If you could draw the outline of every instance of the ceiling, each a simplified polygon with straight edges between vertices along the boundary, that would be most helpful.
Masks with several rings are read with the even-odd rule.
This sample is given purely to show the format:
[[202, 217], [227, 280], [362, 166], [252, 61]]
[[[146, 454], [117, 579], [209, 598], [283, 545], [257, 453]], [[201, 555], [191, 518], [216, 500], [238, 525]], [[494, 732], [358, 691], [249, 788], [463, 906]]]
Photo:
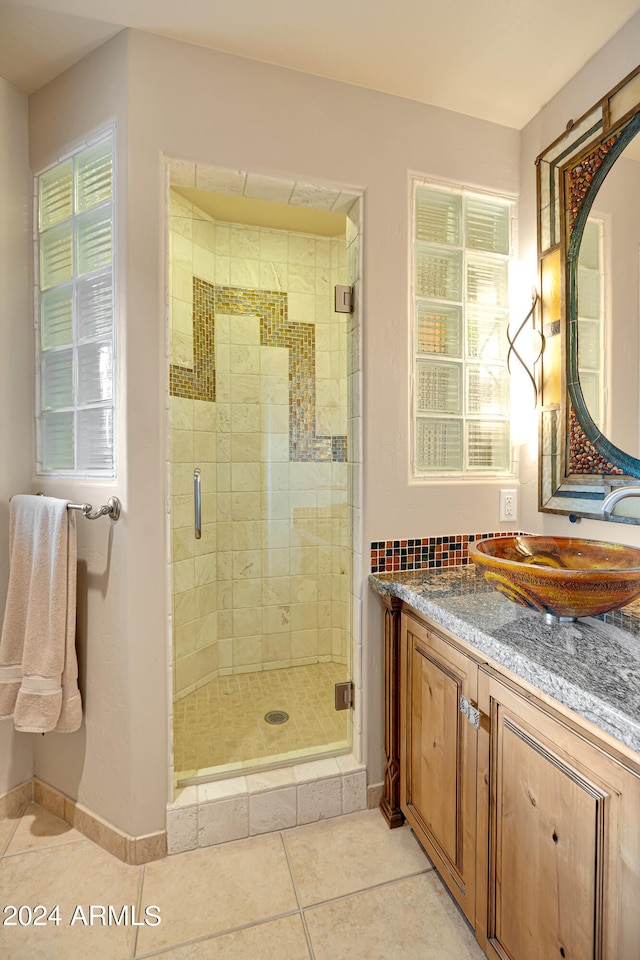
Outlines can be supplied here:
[[421, 0], [268, 0], [61, 0], [0, 0], [0, 76], [27, 93], [33, 92], [126, 26], [192, 42], [197, 44], [453, 110], [520, 129], [640, 8], [640, 0]]

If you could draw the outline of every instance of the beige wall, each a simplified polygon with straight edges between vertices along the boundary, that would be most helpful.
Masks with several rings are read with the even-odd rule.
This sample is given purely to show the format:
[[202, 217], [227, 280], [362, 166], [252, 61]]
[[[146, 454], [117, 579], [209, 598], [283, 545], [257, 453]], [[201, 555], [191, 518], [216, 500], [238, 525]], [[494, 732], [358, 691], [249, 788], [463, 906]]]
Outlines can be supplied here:
[[[127, 283], [127, 277], [145, 273], [149, 251], [154, 262], [160, 258], [152, 240], [141, 249], [127, 237], [131, 203], [127, 173], [128, 127], [126, 99], [128, 46], [126, 35], [120, 35], [30, 98], [30, 159], [35, 171], [107, 124], [116, 122], [118, 338], [117, 342], [120, 414], [118, 425], [118, 480], [112, 484], [71, 480], [39, 480], [36, 487], [54, 495], [101, 505], [112, 493], [122, 498], [123, 516], [119, 522], [78, 520], [78, 645], [82, 688], [85, 701], [85, 723], [76, 734], [38, 737], [35, 768], [39, 777], [74, 798], [129, 834], [138, 835], [163, 828], [167, 788], [166, 754], [167, 676], [165, 584], [163, 563], [165, 540], [163, 401], [161, 392], [153, 392], [162, 366], [158, 354], [163, 343], [162, 320], [147, 330], [139, 303], [145, 289]], [[146, 374], [155, 354], [156, 376]], [[147, 340], [155, 345], [148, 356]]]
[[[28, 162], [27, 98], [4, 80], [0, 79], [0, 338], [2, 345], [0, 352], [0, 625], [4, 608], [8, 578], [8, 500], [14, 493], [29, 492], [33, 463], [32, 426], [33, 408], [33, 330], [30, 288], [32, 186]], [[28, 734], [16, 734], [12, 720], [0, 721], [0, 795], [32, 776], [35, 737]]]
[[518, 192], [518, 132], [446, 111], [137, 32], [128, 32], [114, 39], [31, 98], [31, 159], [36, 168], [114, 117], [118, 120], [120, 270], [120, 363], [124, 406], [120, 423], [121, 473], [112, 491], [75, 484], [47, 484], [51, 492], [97, 500], [113, 491], [122, 497], [125, 511], [108, 552], [108, 527], [97, 523], [80, 535], [87, 566], [87, 604], [82, 642], [87, 695], [87, 727], [70, 739], [48, 737], [38, 750], [38, 773], [129, 832], [140, 833], [159, 828], [166, 796], [167, 614], [165, 439], [165, 179], [163, 154], [234, 169], [364, 189], [363, 370], [365, 416], [362, 533], [365, 560], [360, 575], [364, 604], [362, 661], [353, 666], [365, 692], [363, 707], [371, 781], [380, 780], [382, 739], [381, 684], [382, 654], [376, 603], [366, 589], [369, 541], [389, 536], [438, 534], [496, 526], [497, 482], [412, 484], [408, 478], [408, 296], [409, 172], [511, 194]]
[[[524, 130], [519, 171], [520, 136], [517, 131], [412, 102], [136, 32], [120, 35], [31, 98], [31, 159], [36, 168], [114, 117], [118, 120], [119, 201], [120, 368], [123, 406], [120, 422], [121, 473], [114, 487], [47, 483], [47, 491], [97, 501], [115, 491], [123, 500], [125, 512], [110, 541], [108, 523], [81, 526], [81, 556], [86, 564], [86, 597], [81, 618], [81, 655], [87, 704], [87, 726], [73, 737], [45, 737], [38, 745], [38, 774], [131, 833], [144, 833], [161, 827], [166, 793], [167, 643], [168, 584], [166, 563], [165, 396], [164, 154], [229, 168], [364, 188], [364, 320], [363, 385], [365, 410], [362, 596], [363, 659], [353, 667], [364, 688], [365, 753], [371, 782], [381, 778], [382, 739], [380, 614], [366, 587], [368, 544], [370, 540], [496, 528], [499, 482], [413, 483], [409, 481], [408, 314], [409, 172], [515, 195], [522, 175], [522, 253], [529, 257], [535, 246], [534, 158], [563, 128], [636, 64], [640, 38], [640, 16], [613, 41]], [[523, 451], [523, 528], [567, 530], [567, 518], [540, 517], [536, 510], [536, 452]], [[581, 525], [580, 534], [602, 535], [608, 528], [594, 522]], [[616, 526], [610, 534], [640, 539], [639, 529]]]
[[[535, 269], [536, 255], [536, 223], [535, 158], [554, 140], [564, 132], [569, 119], [576, 120], [638, 65], [638, 52], [640, 48], [640, 14], [638, 14], [590, 60], [523, 129], [522, 136], [519, 216], [520, 256]], [[529, 447], [521, 450], [521, 511], [522, 528], [533, 531], [613, 540], [633, 544], [640, 544], [640, 526], [582, 519], [579, 525], [571, 524], [568, 517], [537, 513], [537, 446], [533, 442]]]
[[[363, 542], [403, 533], [416, 535], [491, 527], [497, 523], [497, 482], [410, 484], [408, 477], [408, 297], [409, 171], [511, 194], [517, 193], [518, 132], [427, 106], [134, 32], [130, 36], [130, 123], [133, 130], [131, 184], [139, 184], [131, 242], [142, 247], [150, 236], [161, 237], [163, 184], [159, 164], [161, 153], [226, 168], [364, 188], [364, 326], [363, 383], [365, 409]], [[381, 645], [377, 621], [371, 630], [366, 614], [362, 625], [364, 641], [363, 662], [354, 666], [366, 689], [364, 711], [369, 737], [370, 780], [379, 779], [382, 736], [381, 689]], [[138, 287], [145, 295], [137, 317], [148, 327], [163, 315], [162, 277], [147, 248], [150, 269]], [[363, 585], [363, 598], [367, 611], [378, 608]], [[360, 570], [363, 583], [368, 569]]]

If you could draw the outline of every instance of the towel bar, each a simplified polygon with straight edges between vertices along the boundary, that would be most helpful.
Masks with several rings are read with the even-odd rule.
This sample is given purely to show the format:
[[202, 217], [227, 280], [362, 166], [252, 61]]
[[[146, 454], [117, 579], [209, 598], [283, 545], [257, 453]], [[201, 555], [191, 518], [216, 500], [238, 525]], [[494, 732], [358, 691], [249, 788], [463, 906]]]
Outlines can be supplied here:
[[[104, 516], [109, 516], [114, 522], [119, 519], [121, 512], [121, 501], [116, 497], [110, 497], [105, 505], [103, 505], [93, 512], [93, 506], [88, 503], [77, 504], [71, 503], [67, 503], [67, 509], [80, 511], [87, 519], [94, 520]], [[44, 496], [43, 492], [38, 492], [36, 496]]]

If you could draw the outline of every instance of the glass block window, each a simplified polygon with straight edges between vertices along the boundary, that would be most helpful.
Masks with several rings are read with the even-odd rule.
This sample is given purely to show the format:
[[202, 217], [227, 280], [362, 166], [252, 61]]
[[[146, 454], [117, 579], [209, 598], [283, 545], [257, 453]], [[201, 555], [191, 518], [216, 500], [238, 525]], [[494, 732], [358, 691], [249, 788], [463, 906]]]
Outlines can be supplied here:
[[604, 219], [596, 217], [589, 217], [585, 226], [580, 246], [577, 268], [578, 276], [578, 364], [580, 383], [584, 399], [593, 421], [600, 429], [604, 428], [604, 353], [606, 318], [605, 308]]
[[115, 476], [115, 311], [114, 288], [114, 136], [111, 130], [82, 145], [36, 178], [37, 210], [36, 234], [38, 271], [36, 317], [38, 364], [37, 404], [38, 424], [38, 472], [110, 477]]
[[413, 290], [414, 364], [413, 368], [414, 466], [416, 474], [469, 473], [502, 474], [510, 470], [509, 379], [506, 365], [509, 312], [508, 270], [514, 203], [510, 200], [414, 181], [414, 253]]

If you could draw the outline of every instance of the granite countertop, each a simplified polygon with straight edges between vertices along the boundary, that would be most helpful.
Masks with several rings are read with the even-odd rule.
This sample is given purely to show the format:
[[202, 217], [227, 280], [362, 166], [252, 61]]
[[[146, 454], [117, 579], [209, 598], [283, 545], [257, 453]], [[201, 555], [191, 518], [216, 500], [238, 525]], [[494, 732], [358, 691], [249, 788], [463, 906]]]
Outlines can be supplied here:
[[444, 569], [371, 575], [368, 583], [377, 594], [396, 596], [496, 662], [574, 711], [640, 754], [640, 611], [636, 603], [611, 614], [568, 622], [547, 623], [544, 614], [515, 604], [500, 594], [485, 581], [483, 574], [472, 565]]

